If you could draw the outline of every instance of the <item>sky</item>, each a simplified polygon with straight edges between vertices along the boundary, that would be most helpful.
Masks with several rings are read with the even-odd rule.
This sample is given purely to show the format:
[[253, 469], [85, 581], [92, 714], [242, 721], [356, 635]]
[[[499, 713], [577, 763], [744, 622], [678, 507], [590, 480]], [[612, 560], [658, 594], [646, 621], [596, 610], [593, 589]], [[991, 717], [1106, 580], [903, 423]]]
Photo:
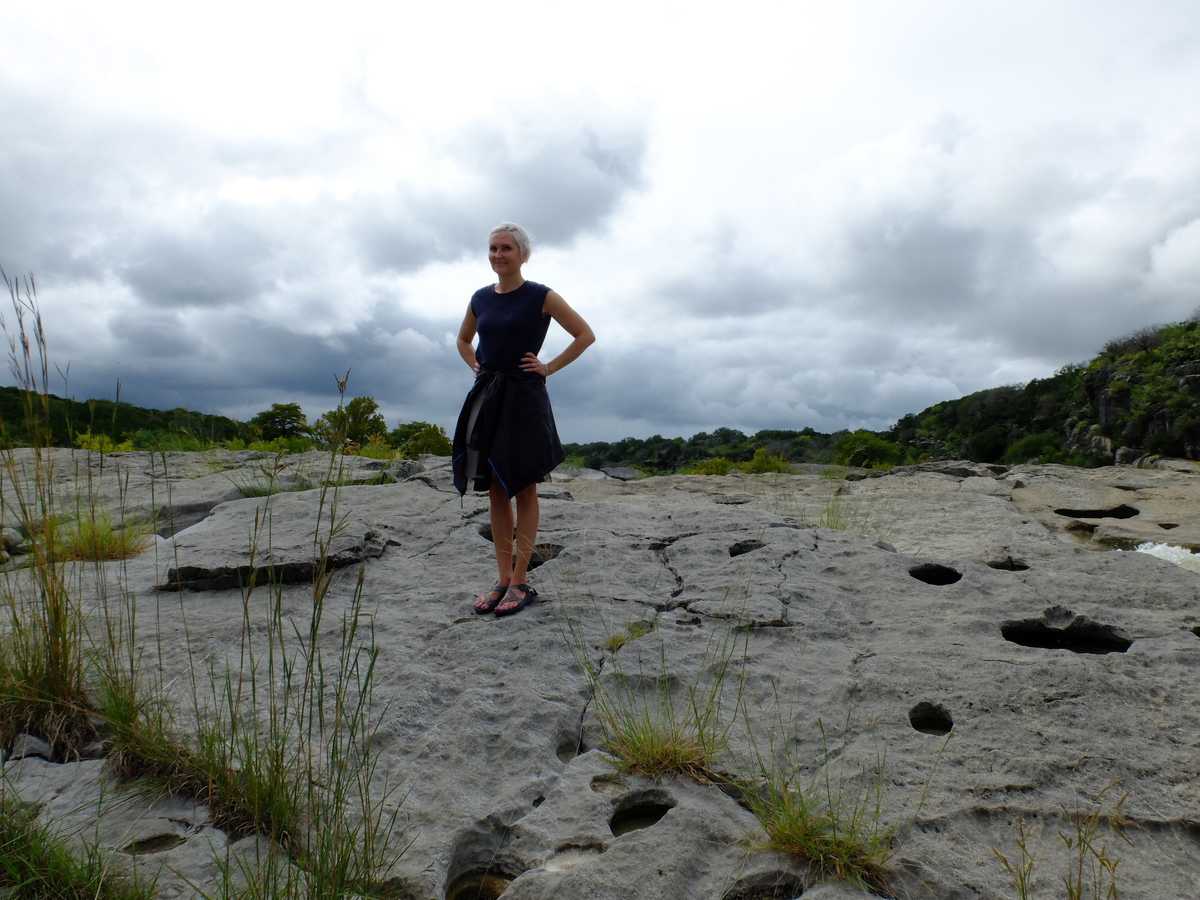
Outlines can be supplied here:
[[[473, 376], [454, 347], [470, 294], [494, 279], [486, 258], [487, 233], [498, 221], [522, 222], [535, 241], [524, 276], [551, 286], [594, 328], [596, 344], [547, 383], [564, 443], [711, 430], [887, 428], [901, 415], [987, 387], [1024, 382], [1093, 356], [1108, 339], [1200, 309], [1200, 12], [1194, 2], [867, 2], [345, 3], [72, 4], [49, 1], [0, 12], [0, 263], [9, 274], [34, 273], [59, 394], [123, 399], [152, 408], [185, 407], [245, 419], [277, 402], [299, 402], [311, 420], [337, 404], [334, 376], [351, 369], [349, 395], [373, 395], [389, 422], [434, 421], [451, 431]], [[553, 323], [541, 359], [559, 353], [571, 338]]]

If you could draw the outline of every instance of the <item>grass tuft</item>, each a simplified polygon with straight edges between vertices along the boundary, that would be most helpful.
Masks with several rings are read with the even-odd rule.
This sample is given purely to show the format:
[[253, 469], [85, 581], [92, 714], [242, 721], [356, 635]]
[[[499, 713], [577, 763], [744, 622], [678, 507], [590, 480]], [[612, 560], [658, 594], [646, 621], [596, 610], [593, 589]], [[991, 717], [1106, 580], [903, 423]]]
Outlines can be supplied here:
[[[735, 686], [729, 684], [739, 644], [738, 636], [731, 631], [719, 640], [710, 643], [705, 652], [712, 662], [702, 668], [709, 676], [676, 689], [676, 680], [669, 675], [665, 655], [665, 646], [661, 647], [657, 674], [647, 676], [642, 673], [631, 675], [622, 670], [615, 653], [597, 664], [592, 661], [578, 632], [572, 627], [574, 650], [586, 673], [593, 692], [593, 707], [604, 735], [603, 744], [619, 770], [655, 778], [679, 774], [703, 783], [722, 780], [716, 773], [716, 762], [728, 745], [729, 733], [741, 704], [743, 680], [739, 677]], [[621, 646], [638, 633], [643, 623], [621, 635]], [[726, 697], [728, 687], [735, 688], [731, 707]], [[740, 642], [744, 654], [746, 646], [745, 638]]]
[[743, 793], [767, 834], [769, 848], [807, 861], [818, 878], [847, 880], [869, 888], [880, 889], [886, 886], [887, 865], [892, 855], [892, 830], [881, 824], [882, 802], [882, 767], [881, 763], [871, 787], [859, 793], [847, 792], [844, 784], [802, 785], [795, 777], [776, 774], [759, 787], [748, 787]]
[[150, 900], [156, 896], [153, 884], [117, 871], [111, 858], [94, 846], [87, 846], [82, 856], [74, 852], [65, 841], [37, 822], [35, 805], [22, 803], [10, 790], [0, 783], [0, 895], [41, 900]]

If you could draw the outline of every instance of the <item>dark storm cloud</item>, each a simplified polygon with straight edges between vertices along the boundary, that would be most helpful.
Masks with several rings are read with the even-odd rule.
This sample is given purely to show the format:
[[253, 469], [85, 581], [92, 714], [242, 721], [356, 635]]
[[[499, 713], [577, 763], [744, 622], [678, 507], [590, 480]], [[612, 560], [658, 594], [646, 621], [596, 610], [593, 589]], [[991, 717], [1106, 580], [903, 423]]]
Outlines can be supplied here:
[[537, 244], [564, 244], [601, 224], [626, 194], [642, 185], [646, 137], [643, 131], [598, 132], [590, 129], [576, 129], [530, 136], [522, 142], [490, 129], [470, 132], [447, 148], [476, 183], [469, 193], [452, 194], [402, 186], [390, 195], [374, 196], [365, 202], [353, 228], [367, 262], [373, 267], [393, 271], [409, 271], [431, 262], [455, 259], [468, 252], [477, 252], [486, 240], [486, 228], [501, 221], [516, 221], [528, 228]]
[[231, 210], [208, 216], [202, 222], [186, 231], [152, 230], [132, 249], [120, 272], [126, 282], [145, 302], [155, 306], [216, 306], [251, 300], [271, 283], [269, 264], [276, 239], [258, 231]]
[[852, 224], [846, 236], [849, 273], [842, 287], [876, 312], [886, 308], [909, 317], [944, 316], [947, 312], [972, 302], [977, 290], [977, 273], [986, 244], [986, 237], [979, 228], [969, 228], [948, 224], [937, 210], [909, 211], [883, 211], [869, 220]]
[[685, 315], [708, 318], [756, 316], [800, 303], [807, 292], [805, 285], [798, 279], [787, 279], [771, 270], [769, 264], [757, 268], [736, 264], [716, 268], [688, 277], [674, 278], [659, 285], [652, 293], [674, 310]]

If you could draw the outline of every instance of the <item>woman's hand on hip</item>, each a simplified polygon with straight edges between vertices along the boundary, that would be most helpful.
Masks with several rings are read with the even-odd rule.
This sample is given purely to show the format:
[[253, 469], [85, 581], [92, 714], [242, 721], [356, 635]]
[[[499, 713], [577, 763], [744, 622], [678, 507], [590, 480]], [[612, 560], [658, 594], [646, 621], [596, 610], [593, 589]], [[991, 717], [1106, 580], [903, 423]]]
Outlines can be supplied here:
[[534, 353], [526, 353], [523, 357], [520, 363], [520, 368], [525, 371], [539, 374], [545, 379], [549, 374], [547, 365], [542, 363]]

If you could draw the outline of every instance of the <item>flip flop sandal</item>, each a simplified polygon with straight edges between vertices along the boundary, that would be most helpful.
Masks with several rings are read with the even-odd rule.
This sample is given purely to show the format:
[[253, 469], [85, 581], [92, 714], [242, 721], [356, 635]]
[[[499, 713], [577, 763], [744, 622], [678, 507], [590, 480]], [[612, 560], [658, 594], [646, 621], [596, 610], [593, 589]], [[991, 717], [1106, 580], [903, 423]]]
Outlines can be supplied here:
[[[475, 613], [480, 615], [492, 613], [495, 609], [502, 601], [509, 586], [498, 582], [485, 594], [478, 595], [473, 605], [473, 609]], [[496, 596], [492, 600], [492, 595]]]
[[500, 617], [515, 614], [533, 602], [537, 596], [537, 592], [527, 584], [521, 584], [515, 585], [516, 589], [524, 592], [524, 596], [511, 607], [503, 609], [499, 608], [499, 603], [495, 611], [495, 616]]

